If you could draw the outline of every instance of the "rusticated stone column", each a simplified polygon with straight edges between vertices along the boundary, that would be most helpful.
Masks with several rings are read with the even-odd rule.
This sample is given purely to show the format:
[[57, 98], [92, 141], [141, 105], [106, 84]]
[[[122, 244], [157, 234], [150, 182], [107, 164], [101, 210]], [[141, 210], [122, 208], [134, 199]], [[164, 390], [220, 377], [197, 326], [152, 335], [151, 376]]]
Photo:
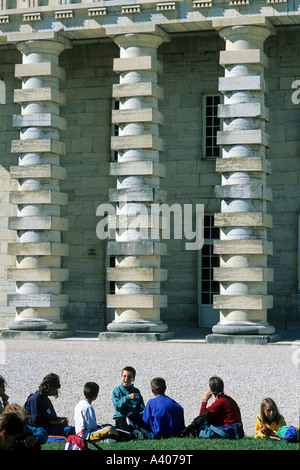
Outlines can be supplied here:
[[[221, 185], [216, 187], [216, 194], [221, 200], [221, 213], [215, 214], [215, 223], [220, 229], [220, 240], [215, 242], [215, 253], [220, 254], [220, 267], [214, 270], [214, 279], [220, 281], [220, 295], [214, 296], [214, 308], [220, 309], [220, 322], [211, 329], [215, 335], [272, 335], [275, 329], [267, 322], [267, 310], [272, 307], [272, 296], [268, 295], [267, 285], [273, 278], [272, 269], [268, 268], [267, 258], [272, 252], [272, 246], [267, 237], [268, 229], [272, 227], [272, 218], [267, 212], [267, 203], [271, 198], [271, 191], [267, 186], [266, 177], [270, 170], [270, 164], [266, 158], [266, 150], [269, 140], [265, 130], [265, 124], [268, 119], [268, 111], [265, 106], [265, 95], [267, 88], [263, 73], [268, 64], [268, 59], [263, 50], [264, 41], [272, 31], [264, 18], [256, 24], [244, 24], [238, 19], [235, 25], [226, 26], [226, 20], [215, 20], [214, 25], [225, 42], [226, 48], [220, 54], [220, 63], [225, 69], [225, 76], [219, 79], [219, 91], [224, 94], [224, 103], [219, 108], [219, 117], [223, 119], [223, 129], [218, 135], [218, 142], [222, 147], [222, 158], [217, 160], [216, 169], [221, 175]], [[210, 341], [216, 340], [211, 334]], [[227, 339], [232, 341], [233, 336]]]
[[118, 152], [118, 161], [111, 163], [111, 175], [117, 176], [117, 188], [110, 191], [110, 201], [116, 205], [116, 239], [109, 241], [108, 254], [115, 257], [115, 267], [108, 269], [108, 279], [115, 282], [115, 294], [108, 295], [107, 306], [115, 309], [115, 319], [107, 327], [108, 331], [114, 333], [137, 333], [141, 337], [155, 333], [154, 337], [165, 335], [168, 329], [167, 325], [162, 322], [160, 316], [161, 307], [166, 306], [166, 297], [161, 295], [161, 281], [166, 280], [166, 271], [161, 268], [161, 255], [166, 252], [166, 246], [159, 239], [159, 227], [153, 225], [151, 218], [151, 205], [164, 201], [165, 195], [160, 189], [160, 179], [165, 175], [165, 169], [159, 162], [159, 155], [164, 143], [159, 136], [159, 127], [163, 121], [162, 115], [158, 110], [158, 103], [163, 97], [163, 90], [157, 85], [157, 77], [160, 64], [157, 59], [157, 48], [168, 36], [151, 25], [150, 32], [138, 32], [128, 33], [120, 31], [113, 37], [120, 50], [120, 58], [114, 60], [114, 71], [120, 75], [119, 84], [113, 86], [113, 97], [119, 101], [119, 109], [112, 112], [112, 119], [119, 127], [118, 136], [112, 137], [111, 143], [112, 149]]
[[68, 221], [61, 217], [61, 206], [67, 205], [67, 195], [60, 192], [60, 181], [65, 179], [65, 170], [60, 165], [60, 157], [65, 154], [65, 146], [60, 140], [59, 134], [66, 124], [59, 114], [59, 107], [65, 104], [65, 97], [59, 90], [59, 80], [64, 77], [64, 72], [58, 64], [59, 54], [69, 45], [66, 39], [54, 33], [45, 34], [34, 33], [27, 35], [15, 34], [9, 35], [8, 40], [15, 43], [22, 55], [22, 64], [16, 65], [15, 76], [22, 80], [22, 88], [15, 90], [14, 100], [21, 105], [21, 114], [13, 117], [13, 125], [20, 129], [20, 139], [12, 142], [12, 152], [19, 154], [19, 164], [10, 168], [11, 178], [18, 181], [17, 191], [10, 191], [10, 202], [17, 205], [17, 216], [9, 218], [9, 228], [17, 232], [16, 243], [9, 243], [8, 252], [16, 257], [16, 266], [8, 270], [8, 278], [16, 282], [16, 294], [8, 296], [8, 304], [16, 307], [16, 317], [14, 322], [8, 326], [10, 330], [27, 331], [46, 331], [45, 335], [54, 337], [63, 335], [67, 328], [66, 323], [62, 320], [61, 309], [68, 304], [68, 297], [62, 293], [62, 282], [68, 279], [68, 271], [61, 268], [62, 256], [68, 255], [68, 246], [62, 243], [62, 232], [68, 229]]

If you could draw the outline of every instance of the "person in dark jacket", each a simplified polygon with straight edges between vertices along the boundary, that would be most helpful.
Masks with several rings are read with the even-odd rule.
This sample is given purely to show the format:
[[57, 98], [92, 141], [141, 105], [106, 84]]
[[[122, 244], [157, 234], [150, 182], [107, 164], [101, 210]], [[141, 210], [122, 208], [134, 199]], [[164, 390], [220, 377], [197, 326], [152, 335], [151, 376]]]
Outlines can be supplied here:
[[42, 427], [51, 435], [60, 435], [65, 436], [74, 433], [74, 428], [68, 425], [68, 419], [64, 417], [58, 417], [51, 401], [49, 397], [52, 396], [56, 398], [58, 397], [58, 391], [60, 387], [60, 381], [59, 376], [53, 373], [51, 373], [45, 376], [40, 385], [38, 391], [29, 395], [23, 407], [29, 412], [29, 426]]

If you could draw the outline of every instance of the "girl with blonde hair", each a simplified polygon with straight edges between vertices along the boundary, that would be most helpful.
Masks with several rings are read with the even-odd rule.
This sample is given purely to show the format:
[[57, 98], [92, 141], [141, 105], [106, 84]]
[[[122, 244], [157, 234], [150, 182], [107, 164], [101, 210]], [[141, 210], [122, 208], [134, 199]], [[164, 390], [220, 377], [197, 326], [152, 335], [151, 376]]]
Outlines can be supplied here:
[[260, 413], [257, 418], [256, 423], [254, 437], [257, 438], [264, 438], [268, 437], [272, 434], [276, 433], [280, 427], [285, 426], [286, 424], [284, 417], [280, 414], [277, 406], [273, 399], [267, 396], [261, 403]]

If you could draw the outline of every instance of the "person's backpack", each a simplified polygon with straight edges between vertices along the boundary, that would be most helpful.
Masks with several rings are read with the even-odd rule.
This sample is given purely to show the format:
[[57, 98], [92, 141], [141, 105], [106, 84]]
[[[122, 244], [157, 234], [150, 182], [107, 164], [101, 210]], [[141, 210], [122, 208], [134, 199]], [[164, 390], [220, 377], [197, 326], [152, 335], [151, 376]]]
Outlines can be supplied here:
[[103, 425], [97, 429], [97, 430], [90, 433], [88, 437], [89, 442], [92, 441], [99, 440], [111, 443], [124, 440], [128, 440], [129, 434], [131, 433], [120, 430], [113, 426], [109, 424], [107, 425]]
[[66, 439], [65, 450], [88, 450], [88, 446], [86, 440], [82, 438], [77, 435], [71, 435]]
[[299, 441], [299, 429], [297, 433], [297, 429], [293, 426], [283, 426], [279, 428], [279, 429], [275, 434], [270, 436], [271, 438], [275, 439], [291, 441], [295, 442]]
[[84, 439], [78, 435], [69, 435], [67, 439], [66, 438], [65, 450], [90, 450], [88, 447], [88, 442], [89, 442], [95, 447], [99, 450], [104, 450], [98, 445], [92, 441], [88, 441]]
[[219, 426], [215, 426], [211, 425], [206, 427], [199, 432], [199, 438], [215, 438], [238, 439], [244, 437], [244, 432], [242, 424], [238, 423], [228, 424], [230, 425]]

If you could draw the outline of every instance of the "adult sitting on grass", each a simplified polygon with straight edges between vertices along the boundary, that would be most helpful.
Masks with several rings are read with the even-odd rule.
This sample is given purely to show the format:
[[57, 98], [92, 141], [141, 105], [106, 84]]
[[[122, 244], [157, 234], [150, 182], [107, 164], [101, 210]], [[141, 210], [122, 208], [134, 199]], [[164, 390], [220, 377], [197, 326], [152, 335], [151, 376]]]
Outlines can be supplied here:
[[[203, 399], [201, 405], [200, 411], [200, 415], [208, 412], [212, 414], [213, 418], [213, 422], [215, 426], [224, 426], [237, 423], [242, 424], [241, 413], [239, 407], [234, 399], [224, 394], [224, 384], [222, 379], [218, 377], [214, 376], [209, 379], [209, 390], [204, 393]], [[214, 396], [215, 400], [209, 407], [208, 404], [208, 400]]]
[[66, 436], [74, 433], [74, 428], [68, 425], [68, 419], [64, 417], [58, 417], [51, 401], [49, 397], [51, 396], [58, 397], [58, 391], [60, 387], [60, 380], [57, 374], [51, 373], [45, 376], [40, 385], [38, 391], [29, 395], [23, 407], [29, 412], [29, 426], [42, 427], [47, 431], [49, 435]]

